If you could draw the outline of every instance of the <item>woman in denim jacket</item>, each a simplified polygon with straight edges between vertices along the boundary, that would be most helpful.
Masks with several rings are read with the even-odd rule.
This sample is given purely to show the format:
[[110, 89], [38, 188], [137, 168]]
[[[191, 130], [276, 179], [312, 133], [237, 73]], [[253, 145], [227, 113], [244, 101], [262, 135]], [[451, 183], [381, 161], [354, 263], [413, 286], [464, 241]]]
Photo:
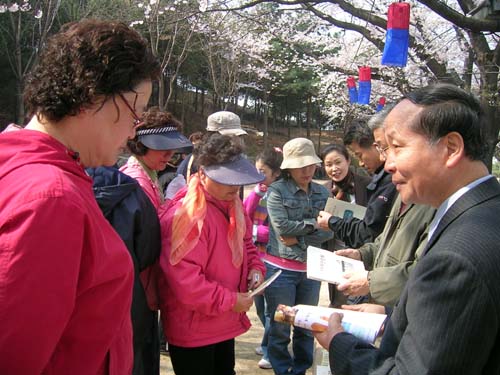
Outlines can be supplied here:
[[[304, 138], [295, 138], [285, 144], [283, 150], [283, 161], [281, 167], [284, 178], [271, 184], [269, 188], [267, 205], [270, 222], [269, 240], [267, 248], [268, 253], [265, 260], [266, 266], [266, 278], [270, 277], [281, 269], [282, 273], [264, 292], [269, 311], [273, 314], [278, 304], [294, 305], [299, 304], [317, 305], [319, 300], [320, 282], [306, 278], [306, 250], [308, 245], [319, 247], [332, 237], [332, 233], [317, 227], [316, 216], [325, 206], [329, 193], [327, 188], [311, 181], [317, 166], [321, 161], [317, 156], [312, 142]], [[295, 327], [293, 333], [293, 359], [287, 350], [290, 339], [290, 326], [271, 321], [268, 348], [270, 361], [276, 374], [304, 374], [313, 363], [313, 337], [310, 331]]]

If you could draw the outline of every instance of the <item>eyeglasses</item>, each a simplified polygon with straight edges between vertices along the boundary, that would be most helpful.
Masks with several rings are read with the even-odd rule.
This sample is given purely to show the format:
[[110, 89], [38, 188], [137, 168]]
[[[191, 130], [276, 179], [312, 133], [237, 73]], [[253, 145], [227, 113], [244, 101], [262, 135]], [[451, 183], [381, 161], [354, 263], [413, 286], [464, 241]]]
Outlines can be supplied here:
[[120, 93], [118, 93], [118, 95], [131, 112], [134, 118], [133, 124], [135, 129], [140, 126], [144, 124], [144, 123], [133, 108], [128, 102], [124, 96]]
[[387, 146], [384, 148], [382, 148], [379, 144], [375, 144], [375, 146], [378, 152], [385, 158], [387, 157], [387, 151], [389, 148], [389, 146]]

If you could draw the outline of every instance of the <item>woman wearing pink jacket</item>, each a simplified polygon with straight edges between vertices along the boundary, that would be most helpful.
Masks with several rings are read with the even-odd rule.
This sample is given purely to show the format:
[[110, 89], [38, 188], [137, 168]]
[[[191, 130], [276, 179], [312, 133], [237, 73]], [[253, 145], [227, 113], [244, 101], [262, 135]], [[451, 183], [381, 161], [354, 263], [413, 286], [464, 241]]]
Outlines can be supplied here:
[[148, 196], [157, 210], [159, 211], [165, 202], [164, 196], [158, 180], [158, 172], [164, 170], [175, 152], [191, 152], [193, 144], [180, 133], [182, 125], [178, 120], [173, 117], [171, 113], [162, 111], [157, 107], [152, 107], [142, 115], [142, 121], [137, 130], [136, 136], [127, 143], [128, 148], [132, 154], [125, 165], [120, 168], [120, 171], [137, 180], [141, 187]]
[[264, 267], [252, 240], [251, 222], [246, 215], [238, 193], [240, 186], [259, 182], [265, 179], [242, 154], [242, 144], [235, 138], [214, 133], [195, 150], [195, 158], [199, 168], [197, 174], [192, 175], [188, 186], [177, 194], [161, 218], [163, 249], [160, 259], [162, 273], [160, 279], [161, 315], [164, 329], [169, 341], [169, 347], [173, 368], [177, 375], [233, 375], [235, 363], [234, 350], [234, 338], [249, 330], [250, 322], [245, 313], [253, 303], [253, 298], [248, 295], [248, 289], [257, 287], [263, 280]]

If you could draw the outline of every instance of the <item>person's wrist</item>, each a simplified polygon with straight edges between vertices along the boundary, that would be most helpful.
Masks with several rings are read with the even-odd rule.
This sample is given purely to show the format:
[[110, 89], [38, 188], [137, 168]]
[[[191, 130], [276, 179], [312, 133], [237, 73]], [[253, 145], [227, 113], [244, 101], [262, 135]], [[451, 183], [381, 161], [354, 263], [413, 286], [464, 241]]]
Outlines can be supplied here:
[[342, 219], [338, 217], [335, 216], [331, 216], [328, 221], [328, 227], [333, 231], [335, 230], [337, 225]]

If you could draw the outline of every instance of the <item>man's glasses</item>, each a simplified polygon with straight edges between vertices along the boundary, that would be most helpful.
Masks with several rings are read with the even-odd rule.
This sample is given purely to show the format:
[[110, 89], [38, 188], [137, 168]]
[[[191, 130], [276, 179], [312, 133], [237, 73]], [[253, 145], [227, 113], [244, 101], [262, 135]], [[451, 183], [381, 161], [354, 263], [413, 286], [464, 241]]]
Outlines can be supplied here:
[[375, 146], [378, 152], [385, 158], [387, 157], [387, 151], [389, 148], [389, 146], [387, 146], [383, 148], [379, 144], [375, 144]]
[[124, 96], [120, 93], [118, 93], [118, 95], [131, 112], [134, 118], [133, 124], [135, 129], [140, 126], [144, 124], [144, 121], [142, 121], [133, 108], [128, 102]]

